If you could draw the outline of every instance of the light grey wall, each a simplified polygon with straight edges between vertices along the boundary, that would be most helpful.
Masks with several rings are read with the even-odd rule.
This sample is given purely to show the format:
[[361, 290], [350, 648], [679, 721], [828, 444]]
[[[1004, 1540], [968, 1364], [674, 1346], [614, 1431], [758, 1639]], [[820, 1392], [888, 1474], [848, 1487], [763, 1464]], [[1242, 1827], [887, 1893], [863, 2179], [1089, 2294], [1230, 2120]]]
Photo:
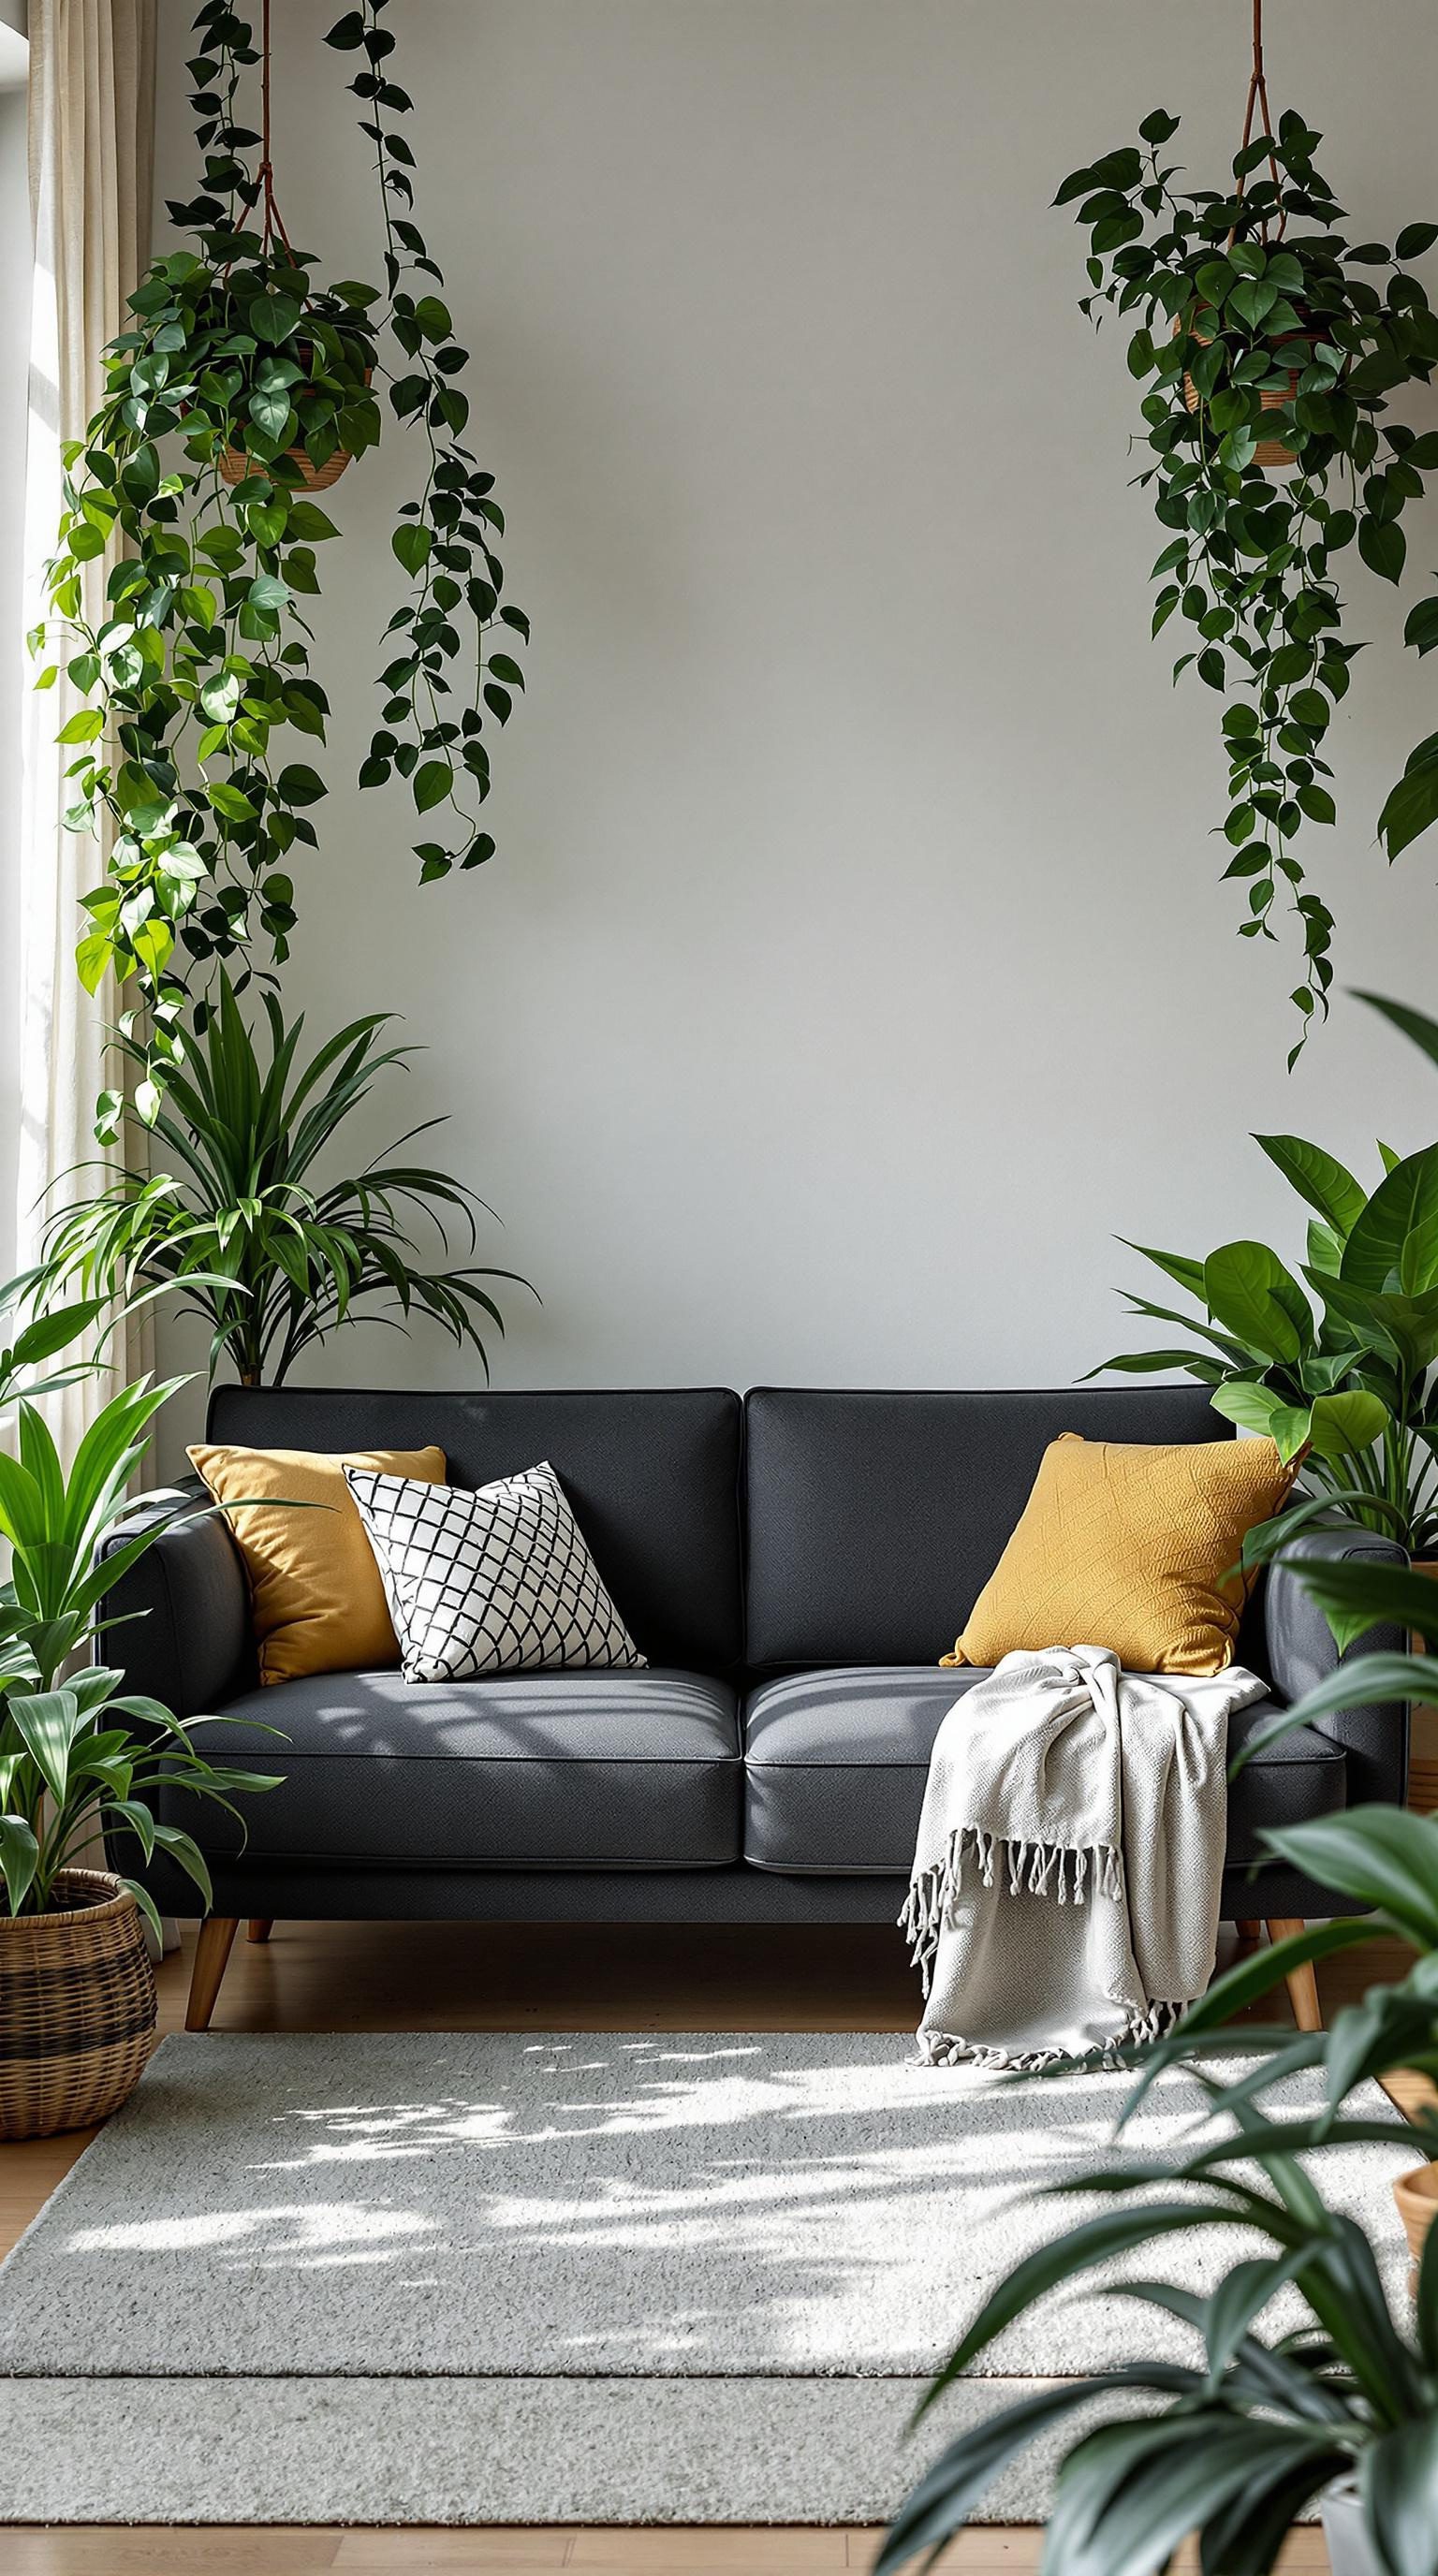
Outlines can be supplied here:
[[[507, 1220], [493, 1252], [541, 1285], [542, 1312], [513, 1297], [504, 1382], [1060, 1383], [1129, 1339], [1109, 1285], [1134, 1269], [1113, 1234], [1196, 1248], [1280, 1223], [1281, 1198], [1247, 1131], [1294, 1127], [1363, 1162], [1376, 1128], [1406, 1146], [1433, 1132], [1438, 1087], [1417, 1058], [1346, 1002], [1288, 1081], [1290, 959], [1239, 941], [1217, 840], [1225, 787], [1210, 693], [1169, 687], [1167, 650], [1149, 647], [1148, 567], [1160, 543], [1126, 443], [1138, 417], [1119, 337], [1080, 320], [1081, 237], [1048, 203], [1065, 171], [1124, 140], [1156, 102], [1179, 111], [1195, 179], [1216, 176], [1235, 147], [1246, 76], [1247, 0], [396, 0], [397, 74], [415, 95], [420, 204], [474, 368], [476, 442], [500, 479], [512, 591], [534, 614], [530, 697], [496, 759], [498, 860], [477, 878], [416, 892], [405, 804], [343, 786], [373, 716], [376, 631], [394, 596], [388, 514], [409, 488], [398, 436], [339, 484], [321, 639], [336, 718], [323, 856], [300, 866], [303, 930], [286, 989], [321, 1026], [388, 1003], [430, 1050], [407, 1087], [407, 1115], [452, 1111], [447, 1152]], [[1268, 60], [1275, 96], [1329, 131], [1324, 160], [1365, 236], [1434, 214], [1438, 20], [1429, 0], [1272, 0]], [[1436, 715], [1433, 670], [1397, 650], [1393, 598], [1354, 570], [1355, 633], [1382, 620], [1336, 729], [1342, 826], [1308, 838], [1341, 922], [1341, 979], [1435, 1003], [1436, 844], [1389, 871], [1372, 841], [1381, 794]], [[290, 0], [279, 16], [277, 172], [287, 221], [340, 272], [376, 272], [376, 216], [337, 57], [319, 43], [334, 0]], [[162, 0], [161, 196], [187, 188], [186, 5]], [[333, 1346], [330, 1377], [454, 1380], [448, 1347], [366, 1334]], [[1433, 518], [1409, 522], [1414, 569], [1438, 562]]]

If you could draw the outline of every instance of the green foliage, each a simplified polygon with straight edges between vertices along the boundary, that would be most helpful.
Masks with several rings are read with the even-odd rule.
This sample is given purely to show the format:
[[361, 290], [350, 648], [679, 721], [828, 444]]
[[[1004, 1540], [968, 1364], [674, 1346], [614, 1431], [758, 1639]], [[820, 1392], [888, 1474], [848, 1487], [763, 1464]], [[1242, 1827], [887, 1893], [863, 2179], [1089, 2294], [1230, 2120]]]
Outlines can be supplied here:
[[[1091, 241], [1084, 312], [1134, 317], [1127, 365], [1146, 389], [1141, 406], [1153, 460], [1139, 476], [1169, 537], [1155, 565], [1154, 634], [1177, 613], [1193, 631], [1173, 676], [1190, 669], [1224, 700], [1220, 724], [1230, 771], [1226, 875], [1246, 888], [1240, 936], [1270, 938], [1281, 884], [1297, 918], [1306, 971], [1292, 998], [1304, 1024], [1291, 1064], [1331, 988], [1332, 914], [1308, 885], [1296, 845], [1303, 824], [1334, 824], [1325, 741], [1361, 644], [1345, 640], [1336, 566], [1349, 548], [1381, 579], [1397, 584], [1405, 568], [1404, 513], [1438, 463], [1438, 434], [1387, 419], [1390, 395], [1429, 382], [1438, 359], [1438, 322], [1421, 281], [1405, 266], [1438, 240], [1438, 226], [1408, 225], [1394, 250], [1345, 238], [1343, 211], [1312, 158], [1322, 138], [1291, 112], [1234, 158], [1232, 187], [1179, 192], [1167, 152], [1179, 119], [1157, 110], [1140, 125], [1141, 144], [1111, 152], [1065, 180], [1055, 203], [1072, 203]], [[1379, 832], [1392, 859], [1438, 817], [1438, 735], [1417, 748], [1380, 815]], [[1438, 643], [1438, 599], [1424, 599], [1410, 613], [1404, 637], [1421, 655]], [[1257, 462], [1258, 443], [1280, 439], [1297, 461], [1287, 475]], [[1361, 270], [1387, 270], [1381, 285]]]
[[[182, 1723], [158, 1701], [122, 1693], [123, 1672], [100, 1663], [72, 1671], [75, 1659], [105, 1627], [104, 1598], [175, 1516], [193, 1516], [193, 1504], [156, 1513], [101, 1557], [106, 1538], [133, 1509], [126, 1499], [127, 1481], [144, 1454], [148, 1424], [177, 1384], [128, 1386], [105, 1405], [81, 1442], [67, 1476], [33, 1395], [17, 1393], [26, 1366], [46, 1358], [95, 1316], [88, 1306], [47, 1316], [18, 1336], [0, 1360], [0, 1401], [16, 1404], [14, 1455], [0, 1445], [0, 1536], [9, 1550], [9, 1580], [0, 1586], [0, 1891], [9, 1916], [50, 1911], [61, 1871], [78, 1863], [103, 1866], [105, 1833], [133, 1841], [146, 1861], [161, 1848], [188, 1874], [208, 1908], [211, 1888], [206, 1863], [192, 1836], [156, 1817], [153, 1802], [168, 1788], [217, 1802], [238, 1817], [234, 1796], [278, 1785], [273, 1777], [205, 1760], [192, 1738], [199, 1718]], [[126, 1879], [146, 1916], [159, 1928], [152, 1901], [141, 1887]]]
[[1438, 1547], [1438, 1144], [1392, 1163], [1370, 1194], [1332, 1155], [1296, 1135], [1266, 1135], [1254, 1139], [1312, 1214], [1301, 1278], [1262, 1243], [1241, 1240], [1218, 1247], [1205, 1261], [1132, 1245], [1199, 1308], [1198, 1316], [1135, 1295], [1128, 1310], [1198, 1338], [1114, 1357], [1104, 1365], [1133, 1375], [1181, 1368], [1211, 1388], [1214, 1409], [1246, 1431], [1273, 1436], [1285, 1461], [1302, 1459], [1294, 1503], [1249, 1535], [1244, 1561], [1253, 1566], [1280, 1552], [1300, 1530], [1335, 1513], [1397, 1538], [1419, 1557]]
[[[1108, 2294], [1152, 2304], [1202, 2338], [1202, 2360], [1131, 2364], [1002, 2410], [946, 2448], [900, 2509], [875, 2565], [886, 2576], [922, 2552], [933, 2556], [971, 2519], [998, 2470], [1078, 2405], [1138, 2391], [1151, 2405], [1140, 2423], [1124, 2408], [1073, 2443], [1062, 2460], [1043, 2564], [1055, 2576], [1152, 2576], [1193, 2531], [1211, 2576], [1267, 2576], [1297, 2515], [1334, 2480], [1356, 2473], [1366, 2536], [1383, 2576], [1438, 2576], [1438, 2225], [1427, 2236], [1411, 2316], [1392, 2317], [1369, 2241], [1357, 2223], [1325, 2206], [1314, 2159], [1325, 2146], [1394, 2139], [1394, 2124], [1344, 2116], [1355, 2087], [1405, 2069], [1438, 2084], [1438, 1820], [1378, 1804], [1259, 1834], [1266, 1855], [1364, 1911], [1311, 1925], [1227, 1970], [1166, 2039], [1121, 2053], [1141, 2074], [1119, 2126], [1124, 2127], [1164, 2069], [1184, 2062], [1208, 2092], [1211, 2121], [1173, 2157], [1118, 2156], [1094, 2173], [1051, 2185], [1113, 2204], [1030, 2254], [997, 2286], [931, 2385], [919, 2415], [1033, 2302], [1167, 2233], [1243, 2225], [1272, 2249], [1235, 2262], [1205, 2300], [1158, 2279], [1132, 2280]], [[1370, 1200], [1338, 1163], [1298, 1138], [1259, 1139], [1317, 1215], [1324, 1257], [1304, 1274], [1322, 1292], [1335, 1276], [1363, 1277], [1339, 1321], [1382, 1310], [1368, 1337], [1393, 1362], [1420, 1359], [1423, 1344], [1409, 1311], [1431, 1295], [1433, 1152], [1399, 1161]], [[1266, 1389], [1269, 1368], [1288, 1368], [1289, 1411], [1318, 1407], [1301, 1369], [1324, 1335], [1297, 1284], [1261, 1246], [1236, 1246], [1218, 1266], [1152, 1252], [1166, 1276], [1249, 1333], [1248, 1374], [1225, 1367], [1209, 1383]], [[1428, 1629], [1436, 1590], [1430, 1579], [1378, 1559], [1288, 1559], [1345, 1649], [1382, 1624]], [[1386, 1937], [1417, 1954], [1406, 1976], [1374, 1987], [1318, 2032], [1234, 2022], [1294, 1968]], [[1247, 1735], [1235, 1769], [1290, 1730], [1365, 1704], [1438, 1698], [1438, 1653], [1370, 1653], [1352, 1657], [1296, 1703]], [[1360, 996], [1438, 1063], [1438, 1023], [1405, 1005]], [[1296, 2117], [1268, 2098], [1290, 2077], [1312, 2069], [1326, 2079], [1318, 2112]], [[1269, 2301], [1288, 2284], [1303, 2298], [1306, 2323], [1277, 2337], [1259, 2331]], [[1200, 1375], [1245, 1353], [1202, 1325], [1208, 1351], [1167, 1359]], [[1438, 2162], [1438, 2109], [1414, 2117], [1413, 2148]], [[1423, 1507], [1396, 1484], [1386, 1517], [1421, 1522]], [[1074, 2072], [1072, 2060], [1046, 2069], [1042, 2081]], [[1333, 1492], [1303, 1509], [1331, 1509]]]
[[[1149, 2278], [1108, 2293], [1159, 2307], [1202, 2339], [1202, 2360], [1132, 2364], [1010, 2408], [948, 2446], [902, 2507], [876, 2564], [879, 2576], [944, 2543], [970, 2519], [997, 2471], [1063, 2414], [1093, 2398], [1137, 2390], [1160, 2403], [1140, 2424], [1115, 2416], [1076, 2441], [1063, 2460], [1043, 2564], [1064, 2576], [1148, 2576], [1196, 2529], [1205, 2568], [1257, 2576], [1273, 2566], [1293, 2520], [1333, 2479], [1357, 2472], [1368, 2536], [1386, 2576], [1433, 2576], [1438, 2557], [1432, 2490], [1438, 2451], [1438, 2229], [1429, 2237], [1412, 2322], [1392, 2317], [1369, 2242], [1356, 2222], [1327, 2208], [1306, 2160], [1325, 2146], [1394, 2140], [1393, 2122], [1343, 2116], [1354, 2087], [1402, 2067], [1438, 2076], [1438, 1822], [1378, 1805], [1261, 1836], [1273, 1856], [1374, 1911], [1364, 1919], [1320, 1923], [1229, 1970], [1167, 2040], [1124, 2054], [1143, 2071], [1123, 2117], [1126, 2123], [1165, 2067], [1187, 2062], [1210, 2094], [1210, 2122], [1174, 2156], [1116, 2156], [1097, 2171], [1049, 2187], [1111, 2204], [1031, 2253], [995, 2289], [928, 2390], [920, 2414], [1033, 2302], [1082, 2280], [1096, 2266], [1169, 2234], [1241, 2225], [1267, 2240], [1268, 2251], [1235, 2262], [1206, 2299]], [[1327, 2032], [1230, 2024], [1291, 1967], [1387, 1935], [1420, 1951], [1411, 1975], [1342, 2011]], [[1297, 2070], [1323, 2069], [1327, 2095], [1318, 2113], [1295, 2117], [1264, 2098]], [[1305, 2325], [1275, 2338], [1260, 2331], [1267, 2304], [1290, 2283], [1306, 2304]], [[1438, 2112], [1416, 2121], [1414, 2148], [1438, 2156]], [[1240, 2063], [1231, 2078], [1216, 2071], [1226, 2057]]]
[[170, 1077], [155, 1123], [168, 1170], [128, 1169], [100, 1192], [60, 1211], [47, 1231], [44, 1260], [28, 1285], [32, 1303], [78, 1287], [93, 1299], [171, 1289], [210, 1325], [210, 1372], [226, 1357], [245, 1383], [281, 1382], [299, 1354], [361, 1310], [427, 1314], [486, 1365], [483, 1326], [504, 1330], [499, 1308], [480, 1282], [518, 1276], [472, 1265], [425, 1267], [414, 1251], [410, 1232], [416, 1213], [432, 1222], [447, 1250], [446, 1226], [460, 1221], [472, 1250], [483, 1201], [435, 1167], [394, 1159], [419, 1128], [353, 1173], [325, 1181], [317, 1170], [381, 1076], [406, 1064], [414, 1048], [378, 1044], [388, 1014], [371, 1014], [347, 1024], [301, 1063], [302, 1016], [287, 1029], [278, 1001], [266, 994], [269, 1052], [262, 1058], [233, 988], [222, 972], [215, 1011]]
[[[106, 396], [83, 441], [66, 452], [65, 511], [48, 577], [52, 616], [31, 638], [46, 686], [63, 663], [86, 704], [59, 736], [73, 750], [71, 828], [114, 831], [106, 873], [88, 895], [78, 970], [92, 992], [110, 966], [145, 1006], [124, 1021], [145, 1059], [137, 1106], [153, 1122], [191, 1001], [202, 1025], [214, 960], [249, 957], [259, 941], [282, 963], [296, 916], [291, 852], [317, 843], [313, 810], [328, 793], [323, 774], [293, 750], [324, 744], [329, 703], [311, 668], [308, 601], [321, 590], [317, 550], [340, 531], [302, 487], [304, 469], [376, 444], [385, 418], [371, 379], [387, 378], [388, 412], [425, 443], [423, 491], [402, 505], [393, 551], [410, 589], [385, 626], [382, 718], [358, 777], [365, 789], [399, 778], [436, 836], [413, 844], [422, 882], [483, 863], [494, 850], [477, 817], [491, 785], [487, 731], [506, 722], [524, 678], [513, 652], [529, 631], [523, 612], [502, 602], [504, 571], [493, 548], [505, 525], [488, 474], [462, 442], [470, 408], [461, 381], [469, 361], [438, 293], [412, 293], [416, 277], [443, 282], [410, 213], [413, 157], [395, 125], [412, 104], [384, 67], [395, 46], [376, 0], [339, 23], [328, 41], [362, 51], [367, 68], [352, 85], [365, 102], [384, 206], [386, 289], [316, 280], [316, 258], [255, 217], [264, 190], [257, 135], [240, 121], [242, 85], [257, 59], [250, 24], [218, 0], [206, 0], [195, 20], [201, 51], [189, 65], [204, 180], [198, 196], [169, 210], [189, 243], [155, 261], [131, 302], [136, 321], [106, 351]], [[120, 549], [98, 623], [86, 616], [82, 572], [113, 540]], [[97, 1132], [113, 1142], [120, 1105], [107, 1094]]]

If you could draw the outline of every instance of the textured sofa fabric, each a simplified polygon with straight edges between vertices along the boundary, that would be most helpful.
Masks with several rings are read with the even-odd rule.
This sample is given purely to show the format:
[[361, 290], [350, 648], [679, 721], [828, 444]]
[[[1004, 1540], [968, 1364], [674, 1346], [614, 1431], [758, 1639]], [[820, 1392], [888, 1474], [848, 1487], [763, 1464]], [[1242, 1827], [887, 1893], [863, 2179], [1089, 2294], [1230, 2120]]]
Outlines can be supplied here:
[[[985, 1675], [978, 1669], [943, 1672], [884, 1667], [819, 1671], [772, 1682], [751, 1695], [745, 1712], [744, 1858], [757, 1868], [808, 1873], [868, 1871], [907, 1875], [913, 1853], [934, 1737], [949, 1707]], [[1260, 1827], [1334, 1813], [1345, 1804], [1346, 1763], [1342, 1747], [1304, 1727], [1268, 1748], [1240, 1771], [1229, 1786], [1229, 1865], [1256, 1860]], [[1276, 1712], [1271, 1699], [1239, 1712], [1230, 1722], [1231, 1753]]]
[[1096, 1440], [1164, 1443], [1229, 1437], [1201, 1387], [981, 1393], [924, 1393], [757, 1389], [746, 1400], [748, 1662], [756, 1668], [802, 1665], [935, 1663], [948, 1652], [1020, 1516], [1046, 1445], [1066, 1429]]
[[[447, 1456], [447, 1483], [473, 1488], [548, 1461], [560, 1478], [600, 1572], [641, 1652], [654, 1664], [725, 1672], [744, 1657], [740, 1535], [741, 1404], [737, 1394], [721, 1389], [479, 1393], [403, 1392], [225, 1386], [212, 1399], [208, 1436], [212, 1442], [319, 1450], [440, 1446]], [[392, 1436], [400, 1423], [412, 1426], [413, 1438]]]
[[[239, 1726], [206, 1730], [211, 1750], [285, 1775], [281, 1789], [245, 1803], [245, 1848], [219, 1810], [173, 1808], [213, 1857], [217, 1911], [268, 1915], [743, 1922], [893, 1920], [907, 1874], [934, 1732], [978, 1674], [937, 1668], [1018, 1518], [1044, 1445], [1065, 1428], [1097, 1439], [1165, 1442], [1226, 1436], [1200, 1388], [1126, 1388], [981, 1394], [761, 1389], [744, 1402], [726, 1390], [465, 1394], [223, 1388], [211, 1404], [210, 1439], [300, 1449], [440, 1444], [454, 1483], [482, 1483], [548, 1457], [564, 1482], [603, 1575], [653, 1671], [497, 1676], [475, 1684], [406, 1686], [397, 1672], [329, 1675], [257, 1691], [243, 1566], [221, 1519], [173, 1528], [113, 1593], [106, 1652], [184, 1716], [214, 1709], [281, 1728], [284, 1746]], [[1225, 1914], [1324, 1915], [1351, 1909], [1270, 1857], [1253, 1876], [1260, 1830], [1404, 1792], [1407, 1724], [1399, 1707], [1351, 1707], [1271, 1748], [1232, 1784]], [[1324, 1623], [1289, 1572], [1271, 1572], [1246, 1612], [1238, 1652], [1288, 1702], [1339, 1661]], [[143, 1875], [165, 1911], [191, 1911], [188, 1883], [160, 1856]], [[1383, 1539], [1348, 1530], [1297, 1542], [1297, 1547], [1401, 1558]], [[1234, 1745], [1268, 1713], [1260, 1706], [1233, 1721]]]
[[[285, 1790], [244, 1802], [248, 1857], [254, 1860], [494, 1867], [702, 1868], [731, 1863], [739, 1856], [741, 1766], [736, 1693], [719, 1678], [663, 1670], [525, 1673], [454, 1683], [407, 1685], [396, 1670], [306, 1677], [241, 1696], [204, 1738], [210, 1758], [284, 1771]], [[172, 1793], [162, 1812], [215, 1847], [238, 1848], [240, 1833]], [[284, 1730], [284, 1745], [259, 1734], [248, 1719]]]

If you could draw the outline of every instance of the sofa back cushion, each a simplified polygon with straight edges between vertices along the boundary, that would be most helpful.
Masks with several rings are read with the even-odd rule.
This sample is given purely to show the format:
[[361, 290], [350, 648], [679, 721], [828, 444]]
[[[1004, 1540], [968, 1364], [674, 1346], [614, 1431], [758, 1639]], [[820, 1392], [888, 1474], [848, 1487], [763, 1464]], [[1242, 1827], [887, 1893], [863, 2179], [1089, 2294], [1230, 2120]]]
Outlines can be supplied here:
[[212, 1396], [208, 1435], [211, 1442], [330, 1451], [437, 1445], [446, 1453], [450, 1483], [473, 1488], [548, 1460], [560, 1479], [607, 1588], [641, 1650], [651, 1663], [720, 1673], [740, 1663], [743, 1645], [738, 1493], [742, 1418], [738, 1396], [724, 1389], [476, 1393], [222, 1386]]
[[747, 1397], [748, 1661], [754, 1669], [827, 1664], [936, 1664], [966, 1621], [1021, 1515], [1047, 1444], [1069, 1430], [1089, 1440], [1165, 1443], [1225, 1437], [1202, 1386], [979, 1392], [872, 1392], [761, 1388]]

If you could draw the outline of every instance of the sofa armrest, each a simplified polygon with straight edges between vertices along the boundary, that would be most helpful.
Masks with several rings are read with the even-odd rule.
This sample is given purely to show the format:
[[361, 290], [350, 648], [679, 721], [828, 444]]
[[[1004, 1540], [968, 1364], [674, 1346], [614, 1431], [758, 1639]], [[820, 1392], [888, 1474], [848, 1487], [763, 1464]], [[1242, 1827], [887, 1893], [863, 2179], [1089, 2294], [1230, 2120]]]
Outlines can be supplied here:
[[[1395, 1626], [1377, 1626], [1341, 1656], [1324, 1615], [1293, 1571], [1276, 1563], [1268, 1572], [1264, 1606], [1265, 1633], [1270, 1676], [1278, 1696], [1291, 1704], [1346, 1662], [1367, 1654], [1406, 1651], [1407, 1635]], [[1402, 1805], [1407, 1797], [1408, 1711], [1404, 1703], [1371, 1703], [1337, 1711], [1314, 1721], [1315, 1730], [1344, 1745], [1347, 1756], [1349, 1806], [1382, 1800]], [[1334, 1526], [1299, 1534], [1286, 1552], [1290, 1558], [1367, 1559], [1379, 1564], [1406, 1566], [1407, 1553], [1397, 1541], [1359, 1528]]]
[[[172, 1521], [104, 1599], [100, 1614], [103, 1625], [96, 1644], [98, 1657], [123, 1669], [127, 1690], [154, 1697], [183, 1719], [214, 1710], [255, 1679], [255, 1662], [248, 1586], [242, 1561], [223, 1516], [209, 1509], [209, 1497], [197, 1483], [192, 1499], [208, 1508]], [[106, 1535], [102, 1561], [152, 1520], [165, 1519], [192, 1493], [187, 1485], [141, 1498], [130, 1515]]]

